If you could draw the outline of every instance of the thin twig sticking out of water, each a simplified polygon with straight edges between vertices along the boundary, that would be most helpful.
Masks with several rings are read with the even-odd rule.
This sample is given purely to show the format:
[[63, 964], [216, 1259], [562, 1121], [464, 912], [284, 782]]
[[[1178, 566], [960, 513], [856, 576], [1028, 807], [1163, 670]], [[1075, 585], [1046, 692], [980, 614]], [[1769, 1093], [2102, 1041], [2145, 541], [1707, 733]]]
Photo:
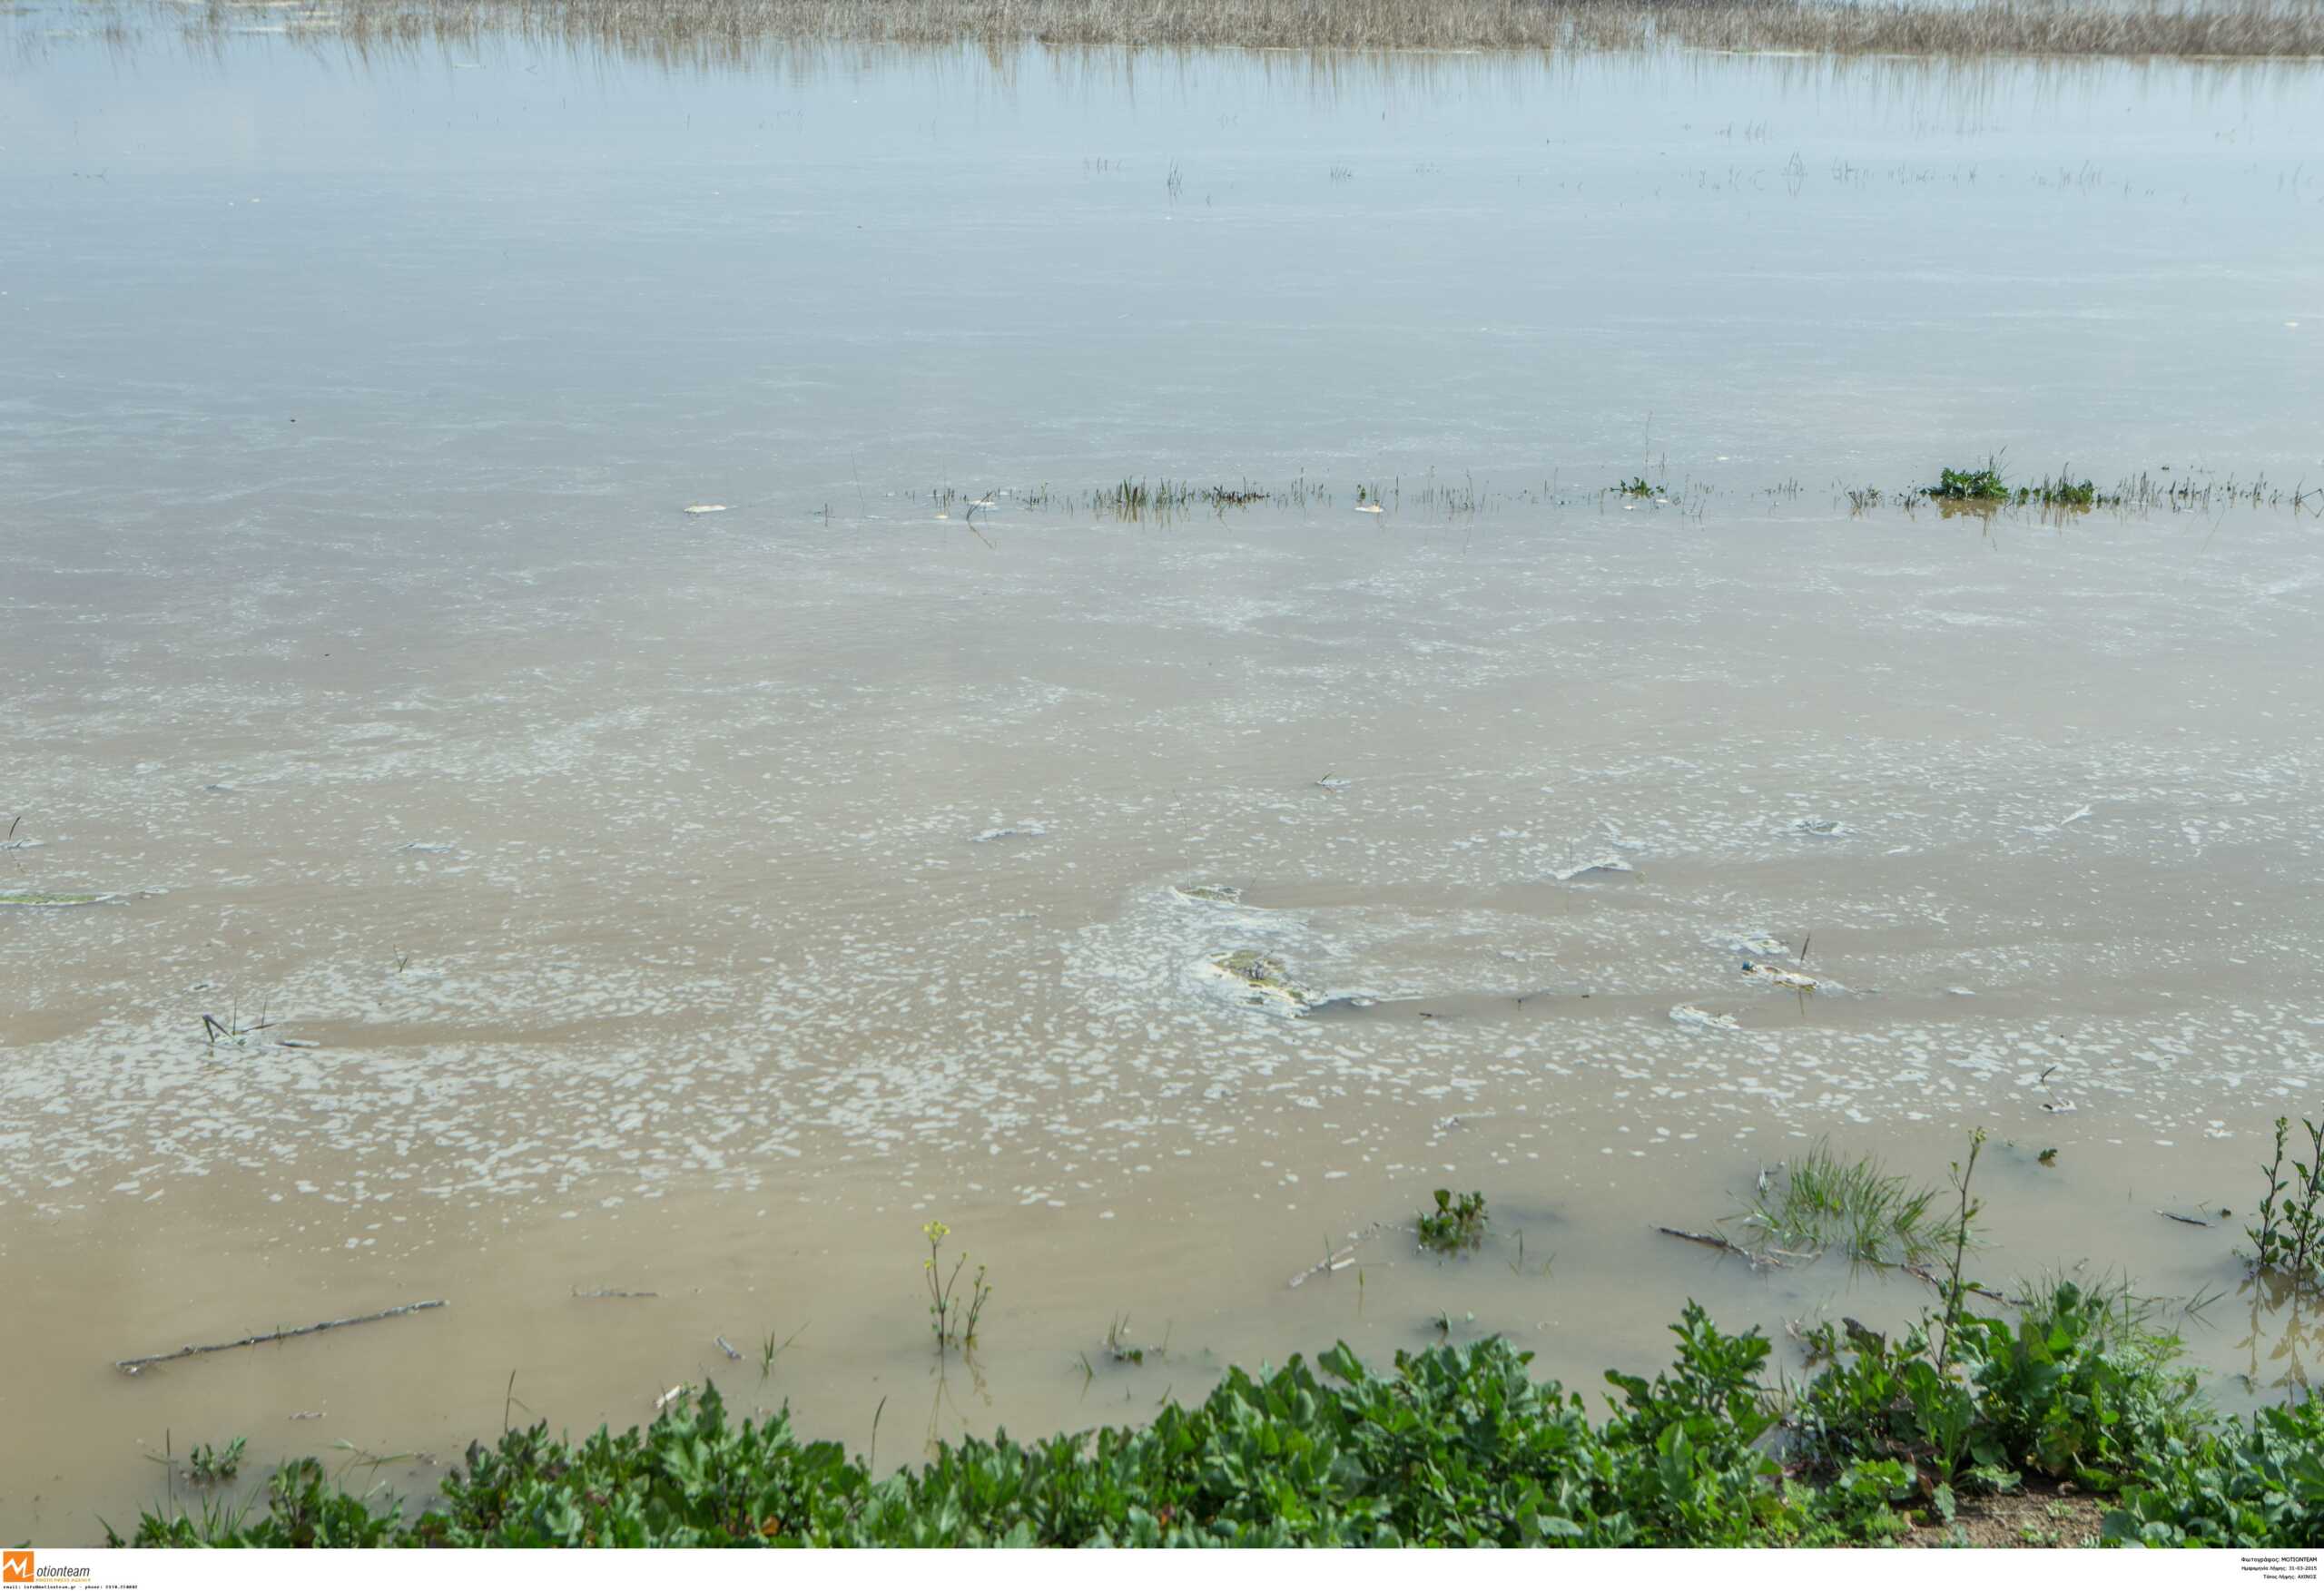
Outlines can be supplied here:
[[256, 1333], [225, 1342], [205, 1345], [189, 1345], [173, 1350], [114, 1361], [117, 1368], [133, 1376], [151, 1365], [205, 1354], [287, 1340], [347, 1326], [379, 1321], [424, 1311], [444, 1308], [448, 1301], [442, 1299], [414, 1302], [363, 1315], [326, 1321], [308, 1326]]

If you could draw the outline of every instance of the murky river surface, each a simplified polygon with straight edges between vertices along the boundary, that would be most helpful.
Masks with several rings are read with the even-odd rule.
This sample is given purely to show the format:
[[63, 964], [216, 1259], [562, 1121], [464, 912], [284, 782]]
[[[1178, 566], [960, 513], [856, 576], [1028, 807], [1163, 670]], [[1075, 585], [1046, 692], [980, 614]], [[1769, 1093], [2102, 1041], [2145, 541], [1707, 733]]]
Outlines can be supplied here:
[[[408, 1493], [507, 1418], [626, 1424], [704, 1376], [855, 1448], [909, 1458], [932, 1436], [1129, 1420], [1244, 1362], [1347, 1340], [1367, 1354], [1499, 1330], [1571, 1380], [1663, 1362], [1662, 1324], [1692, 1295], [1730, 1323], [1910, 1316], [1932, 1293], [1828, 1262], [1759, 1272], [1651, 1230], [1734, 1216], [1760, 1173], [1821, 1138], [1933, 1181], [1984, 1124], [1988, 1281], [2078, 1265], [2171, 1298], [2226, 1290], [2188, 1333], [2217, 1397], [2248, 1401], [2314, 1346], [2234, 1259], [2273, 1116], [2324, 1105], [2324, 525], [2285, 495], [2324, 479], [2324, 102], [2314, 73], [1682, 60], [852, 58], [701, 74], [502, 45], [368, 63], [258, 36], [205, 54], [43, 34], [24, 14], [0, 89], [0, 894], [109, 898], [0, 910], [0, 1537], [84, 1540], [162, 1488], [148, 1451], [247, 1434], [255, 1460], [352, 1443]], [[1993, 454], [2017, 477], [2147, 476], [2209, 496], [2064, 518], [1850, 509], [1846, 488], [1909, 486]], [[930, 1352], [919, 1227], [940, 1216], [996, 1287], [972, 1368]], [[1288, 501], [1123, 519], [1087, 497], [1125, 476], [1298, 490]], [[121, 1375], [113, 1359], [441, 1297], [446, 1310]], [[1485, 1192], [1493, 1236], [1473, 1259], [1419, 1256], [1408, 1223], [1438, 1185]], [[1324, 1007], [1303, 1016], [1216, 969], [1238, 951], [1267, 956]], [[1739, 970], [1810, 936], [1811, 997]]]

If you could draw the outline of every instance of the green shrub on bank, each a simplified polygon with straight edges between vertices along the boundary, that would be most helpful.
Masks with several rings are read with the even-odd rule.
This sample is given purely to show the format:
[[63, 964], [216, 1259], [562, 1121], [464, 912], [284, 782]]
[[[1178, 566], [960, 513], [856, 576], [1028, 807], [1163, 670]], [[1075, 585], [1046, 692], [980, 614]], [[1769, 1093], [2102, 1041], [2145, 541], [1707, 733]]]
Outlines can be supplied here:
[[1940, 1374], [1924, 1332], [1915, 1330], [1894, 1341], [1855, 1328], [1850, 1356], [1815, 1379], [1791, 1414], [1798, 1449], [1830, 1468], [1846, 1461], [1901, 1458], [1948, 1484], [1965, 1471], [1982, 1472], [1982, 1485], [2024, 1472], [2110, 1492], [2145, 1458], [2200, 1433], [2193, 1376], [2176, 1367], [2178, 1340], [2147, 1331], [2125, 1296], [2061, 1282], [2025, 1309], [2018, 1321], [1964, 1315], [1955, 1328], [1952, 1359], [1958, 1374]]
[[2149, 1456], [2105, 1522], [2109, 1538], [2156, 1546], [2205, 1545], [2251, 1547], [2315, 1547], [2324, 1544], [2324, 1399], [2313, 1399], [2291, 1407], [2263, 1409], [2250, 1419]]
[[1758, 1331], [1725, 1335], [1692, 1303], [1678, 1327], [1674, 1366], [1652, 1379], [1609, 1373], [1618, 1401], [1604, 1422], [1592, 1422], [1580, 1395], [1529, 1378], [1529, 1356], [1499, 1339], [1397, 1356], [1392, 1373], [1373, 1373], [1344, 1345], [1261, 1377], [1233, 1370], [1198, 1407], [1167, 1405], [1151, 1423], [1020, 1444], [1004, 1435], [943, 1447], [926, 1466], [878, 1479], [833, 1442], [800, 1442], [784, 1415], [734, 1425], [714, 1389], [673, 1405], [647, 1428], [568, 1442], [538, 1425], [472, 1448], [433, 1504], [417, 1515], [341, 1490], [312, 1458], [286, 1465], [270, 1483], [265, 1514], [144, 1515], [136, 1546], [1233, 1545], [1768, 1546], [1879, 1542], [1903, 1533], [1908, 1513], [1948, 1517], [1961, 1494], [2042, 1474], [2121, 1494], [2110, 1537], [2278, 1547], [2324, 1541], [2324, 1409], [2314, 1404], [2214, 1429], [2198, 1411], [2170, 1339], [2147, 1335], [2121, 1310], [2064, 1284], [2017, 1322], [1961, 1316], [1944, 1370], [1918, 1331], [1891, 1342], [1865, 1331], [1784, 1410], [1765, 1381], [1771, 1345]]

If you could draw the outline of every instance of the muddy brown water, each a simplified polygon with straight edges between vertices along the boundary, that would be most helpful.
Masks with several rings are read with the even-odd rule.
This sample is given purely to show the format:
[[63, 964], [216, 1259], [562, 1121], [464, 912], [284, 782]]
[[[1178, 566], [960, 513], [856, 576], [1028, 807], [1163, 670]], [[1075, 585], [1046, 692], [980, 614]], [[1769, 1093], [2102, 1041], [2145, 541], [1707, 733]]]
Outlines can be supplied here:
[[[2216, 1303], [2184, 1328], [2213, 1395], [2237, 1407], [2301, 1373], [2311, 1329], [2235, 1260], [2270, 1120], [2319, 1098], [2319, 592], [2317, 418], [2318, 104], [2307, 70], [1846, 67], [1709, 58], [1538, 63], [897, 57], [704, 76], [525, 50], [364, 62], [253, 37], [215, 56], [50, 36], [7, 65], [0, 168], [0, 809], [21, 814], [0, 889], [119, 899], [0, 911], [1, 1360], [3, 1535], [83, 1541], [164, 1491], [152, 1451], [247, 1435], [251, 1468], [308, 1451], [413, 1494], [505, 1419], [629, 1424], [681, 1380], [772, 1409], [893, 1463], [960, 1433], [1131, 1420], [1245, 1364], [1347, 1341], [1366, 1355], [1503, 1331], [1573, 1384], [1655, 1364], [1685, 1300], [1775, 1334], [1835, 1311], [1905, 1321], [1929, 1290], [1830, 1262], [1758, 1272], [1651, 1230], [1733, 1217], [1760, 1174], [1821, 1139], [1933, 1182], [1983, 1125], [1989, 1282], [2063, 1267]], [[1908, 486], [2002, 450], [2012, 472], [2189, 481], [2209, 496], [2131, 514], [1851, 512], [1847, 487]], [[972, 1364], [930, 1351], [919, 1229], [938, 1217], [996, 1286]], [[1126, 523], [1080, 499], [1128, 476], [1307, 495]], [[438, 1297], [446, 1310], [120, 1375], [113, 1360]], [[1408, 1223], [1439, 1185], [1486, 1193], [1492, 1235], [1472, 1258], [1421, 1255]], [[1236, 951], [1265, 954], [1328, 1007], [1296, 1017], [1214, 971]], [[1809, 946], [1812, 997], [1745, 977], [1766, 938]]]

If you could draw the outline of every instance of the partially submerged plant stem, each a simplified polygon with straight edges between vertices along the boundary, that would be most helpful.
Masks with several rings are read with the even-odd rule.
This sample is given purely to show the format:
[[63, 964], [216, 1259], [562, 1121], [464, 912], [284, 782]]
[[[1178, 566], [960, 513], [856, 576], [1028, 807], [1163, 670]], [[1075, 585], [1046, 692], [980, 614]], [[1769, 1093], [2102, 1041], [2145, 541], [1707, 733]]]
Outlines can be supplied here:
[[1956, 1162], [1951, 1166], [1950, 1180], [1958, 1195], [1956, 1217], [1951, 1227], [1952, 1247], [1945, 1289], [1945, 1311], [1937, 1363], [1940, 1375], [1949, 1369], [1965, 1289], [1962, 1274], [1965, 1253], [1970, 1240], [1972, 1225], [1982, 1207], [1972, 1196], [1971, 1186], [1977, 1162], [1986, 1139], [1985, 1130], [1981, 1126], [1972, 1132], [1966, 1162]]
[[2275, 1119], [2272, 1160], [2260, 1167], [2267, 1179], [2267, 1191], [2258, 1208], [2258, 1223], [2245, 1231], [2254, 1243], [2253, 1268], [2256, 1272], [2278, 1274], [2299, 1288], [2314, 1284], [2324, 1267], [2324, 1125], [2302, 1119], [2300, 1125], [2311, 1140], [2307, 1162], [2292, 1161], [2290, 1179], [2284, 1178], [2290, 1118], [2280, 1116]]
[[941, 1246], [950, 1229], [940, 1221], [931, 1220], [921, 1229], [931, 1248], [929, 1257], [923, 1263], [923, 1272], [931, 1300], [929, 1311], [933, 1333], [941, 1355], [955, 1347], [967, 1351], [975, 1345], [979, 1321], [991, 1292], [984, 1265], [978, 1265], [965, 1298], [959, 1295], [958, 1284], [970, 1256], [963, 1251], [948, 1273], [940, 1268]]

